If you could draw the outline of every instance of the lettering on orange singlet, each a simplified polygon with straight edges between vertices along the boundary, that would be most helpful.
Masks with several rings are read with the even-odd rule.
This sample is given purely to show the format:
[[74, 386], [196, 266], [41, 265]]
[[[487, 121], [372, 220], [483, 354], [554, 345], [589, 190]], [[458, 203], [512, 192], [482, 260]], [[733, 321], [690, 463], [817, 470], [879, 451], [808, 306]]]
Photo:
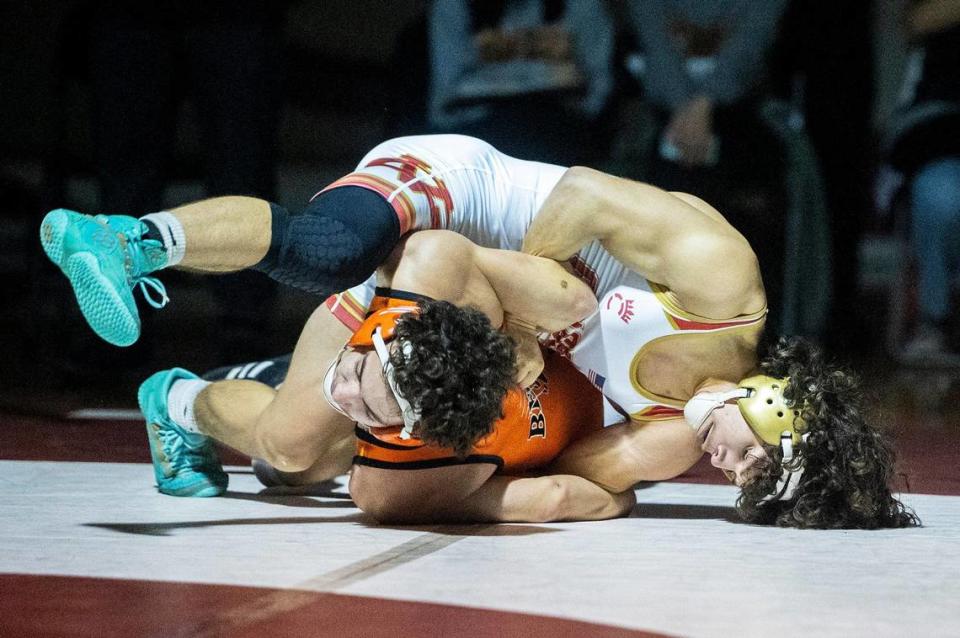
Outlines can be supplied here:
[[541, 396], [549, 393], [547, 380], [543, 373], [530, 387], [525, 389], [529, 417], [530, 429], [528, 439], [546, 437], [546, 417], [540, 399]]

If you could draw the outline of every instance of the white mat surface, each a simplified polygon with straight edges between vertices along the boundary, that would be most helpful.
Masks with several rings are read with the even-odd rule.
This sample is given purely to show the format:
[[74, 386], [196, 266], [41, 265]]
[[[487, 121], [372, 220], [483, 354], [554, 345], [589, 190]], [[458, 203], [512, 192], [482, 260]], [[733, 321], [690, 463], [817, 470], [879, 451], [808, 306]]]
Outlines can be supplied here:
[[298, 588], [386, 598], [417, 600], [552, 615], [685, 636], [960, 636], [960, 497], [908, 495], [904, 498], [925, 521], [922, 529], [878, 531], [801, 531], [753, 527], [735, 522], [733, 487], [666, 483], [638, 490], [639, 504], [631, 518], [593, 523], [392, 528], [371, 525], [344, 495], [259, 497], [260, 486], [246, 468], [232, 468], [228, 498], [180, 499], [156, 494], [150, 465], [0, 461], [0, 572]]

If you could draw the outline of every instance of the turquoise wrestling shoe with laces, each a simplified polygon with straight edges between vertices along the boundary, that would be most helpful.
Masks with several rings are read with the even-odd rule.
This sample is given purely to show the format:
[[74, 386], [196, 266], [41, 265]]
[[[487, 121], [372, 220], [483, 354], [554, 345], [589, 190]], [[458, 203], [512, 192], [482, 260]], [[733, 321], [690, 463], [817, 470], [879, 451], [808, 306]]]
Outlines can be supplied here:
[[[102, 338], [113, 345], [126, 346], [133, 344], [139, 337], [141, 324], [132, 289], [139, 285], [148, 303], [155, 308], [162, 308], [169, 300], [161, 281], [145, 275], [166, 266], [167, 256], [160, 241], [144, 239], [146, 225], [136, 218], [117, 215], [90, 216], [63, 209], [50, 211], [43, 219], [40, 230], [41, 242], [46, 253], [68, 278], [74, 290], [81, 312], [93, 330]], [[148, 286], [161, 295], [159, 302], [150, 297]]]
[[167, 399], [170, 388], [177, 379], [198, 379], [197, 375], [180, 368], [156, 372], [143, 383], [138, 392], [139, 406], [146, 419], [147, 432], [157, 485], [160, 492], [168, 495], [186, 497], [212, 497], [222, 495], [228, 486], [228, 476], [223, 470], [211, 439], [204, 435], [185, 431], [173, 422], [169, 415]]

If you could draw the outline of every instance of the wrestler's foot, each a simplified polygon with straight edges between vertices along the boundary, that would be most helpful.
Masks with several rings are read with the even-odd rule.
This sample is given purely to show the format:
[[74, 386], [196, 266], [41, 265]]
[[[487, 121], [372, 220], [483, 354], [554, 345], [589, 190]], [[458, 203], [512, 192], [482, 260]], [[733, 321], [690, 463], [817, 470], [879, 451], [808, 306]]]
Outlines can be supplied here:
[[[57, 209], [48, 213], [42, 221], [40, 236], [45, 253], [65, 273], [73, 288], [81, 311], [91, 327], [101, 338], [116, 346], [129, 346], [139, 338], [140, 320], [132, 290], [139, 284], [148, 303], [155, 308], [163, 307], [169, 300], [164, 287], [157, 279], [145, 275], [166, 265], [167, 257], [160, 241], [144, 239], [145, 225], [136, 218], [116, 215], [95, 217], [63, 209]], [[148, 294], [148, 285], [160, 294], [162, 298], [157, 302]]]
[[167, 397], [171, 386], [177, 379], [197, 379], [196, 375], [179, 368], [154, 373], [139, 387], [138, 402], [145, 417], [150, 448], [158, 488], [161, 493], [175, 496], [196, 497], [220, 496], [226, 489], [229, 477], [223, 470], [211, 440], [202, 434], [185, 431], [172, 420], [168, 411]]

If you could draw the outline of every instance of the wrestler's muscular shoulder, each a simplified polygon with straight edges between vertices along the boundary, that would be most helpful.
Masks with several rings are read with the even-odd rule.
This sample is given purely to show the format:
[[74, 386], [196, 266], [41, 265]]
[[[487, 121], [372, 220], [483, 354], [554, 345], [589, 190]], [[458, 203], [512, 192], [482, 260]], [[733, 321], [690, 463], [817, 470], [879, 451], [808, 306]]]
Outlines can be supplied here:
[[654, 186], [617, 177], [584, 167], [573, 167], [567, 171], [547, 199], [524, 240], [524, 252], [564, 260], [590, 241], [597, 240], [617, 259], [649, 280], [667, 286], [686, 310], [703, 317], [725, 319], [762, 310], [766, 306], [757, 258], [746, 241], [713, 207], [692, 195], [666, 192]]
[[[719, 296], [722, 306], [717, 309], [715, 314], [707, 313], [702, 316], [721, 319], [734, 316], [751, 314], [766, 308], [766, 299], [758, 260], [748, 241], [713, 207], [703, 200], [691, 194], [679, 192], [668, 193], [693, 207], [724, 228], [725, 233], [715, 235], [707, 234], [702, 240], [708, 245], [704, 246], [702, 258], [709, 269], [712, 264], [718, 265], [716, 286], [722, 286], [722, 289], [714, 290]], [[714, 287], [708, 286], [707, 290]]]

